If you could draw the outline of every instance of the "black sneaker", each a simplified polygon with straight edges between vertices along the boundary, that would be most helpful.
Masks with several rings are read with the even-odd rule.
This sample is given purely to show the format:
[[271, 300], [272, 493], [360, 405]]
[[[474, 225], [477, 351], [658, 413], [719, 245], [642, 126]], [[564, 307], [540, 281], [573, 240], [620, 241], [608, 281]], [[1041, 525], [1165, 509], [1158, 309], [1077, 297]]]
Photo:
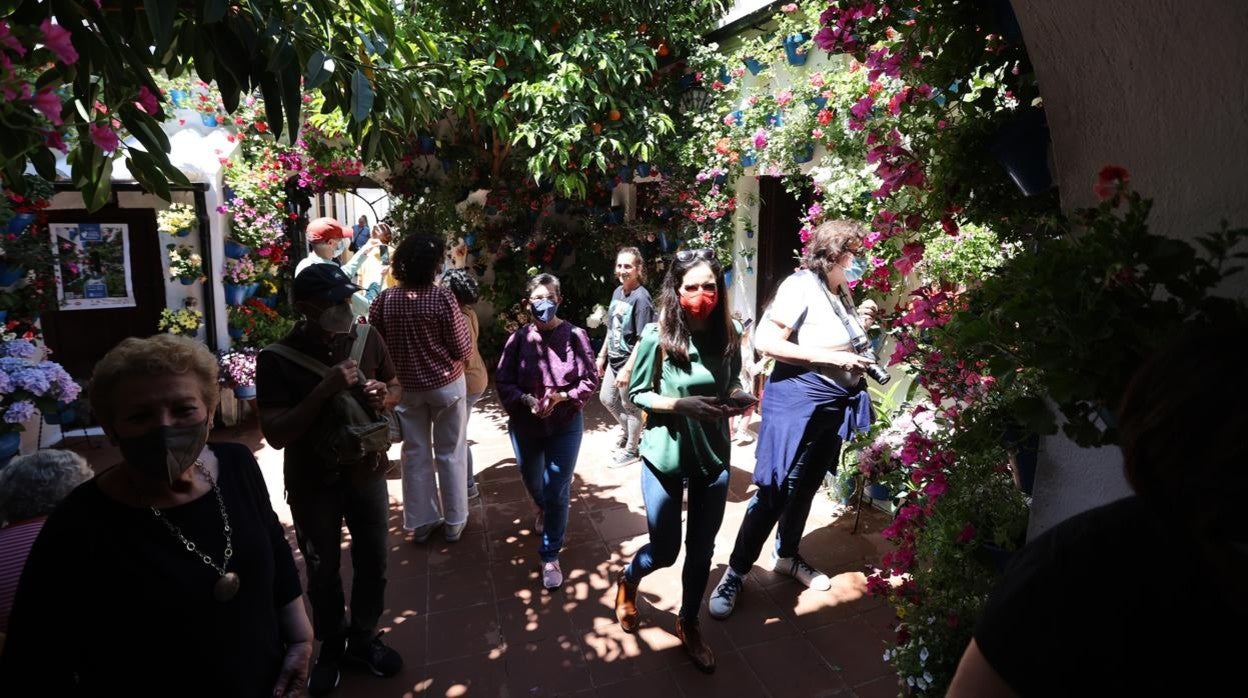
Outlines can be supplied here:
[[341, 679], [340, 662], [343, 658], [346, 642], [345, 637], [334, 638], [323, 642], [317, 659], [309, 675], [308, 682], [308, 693], [313, 696], [322, 696], [327, 695], [337, 688]]
[[386, 678], [394, 676], [402, 669], [403, 661], [398, 653], [384, 644], [381, 640], [382, 633], [378, 632], [374, 637], [354, 640], [348, 644], [344, 659], [364, 667], [376, 676]]

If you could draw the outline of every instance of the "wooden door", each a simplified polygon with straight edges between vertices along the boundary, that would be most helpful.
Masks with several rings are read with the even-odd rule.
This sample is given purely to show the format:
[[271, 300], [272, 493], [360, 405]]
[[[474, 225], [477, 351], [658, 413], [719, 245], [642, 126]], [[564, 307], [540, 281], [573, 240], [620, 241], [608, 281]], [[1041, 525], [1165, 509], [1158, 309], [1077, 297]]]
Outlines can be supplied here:
[[812, 200], [812, 193], [807, 189], [800, 198], [795, 197], [785, 189], [779, 177], [759, 177], [759, 217], [756, 272], [758, 277], [756, 299], [756, 317], [761, 317], [764, 309], [771, 299], [777, 286], [798, 266], [798, 258], [802, 244], [799, 236], [801, 216]]
[[129, 226], [129, 262], [135, 306], [122, 308], [81, 309], [50, 312], [42, 314], [42, 324], [46, 345], [53, 350], [52, 359], [60, 363], [76, 380], [85, 385], [97, 361], [124, 339], [131, 336], [146, 337], [156, 333], [161, 311], [165, 306], [165, 286], [161, 261], [162, 242], [156, 229], [155, 211], [151, 209], [126, 209], [107, 207], [95, 213], [79, 210], [56, 210], [48, 212], [48, 223], [123, 223]]

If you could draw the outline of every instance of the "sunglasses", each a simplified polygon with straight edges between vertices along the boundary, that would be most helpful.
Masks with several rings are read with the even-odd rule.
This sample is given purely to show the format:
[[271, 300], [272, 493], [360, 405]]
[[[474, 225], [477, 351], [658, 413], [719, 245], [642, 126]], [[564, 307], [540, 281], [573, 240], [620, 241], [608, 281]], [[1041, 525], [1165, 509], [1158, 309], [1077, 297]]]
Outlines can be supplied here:
[[709, 248], [702, 248], [700, 249], [684, 249], [677, 251], [676, 256], [677, 261], [683, 264], [687, 264], [696, 260], [709, 261], [715, 259], [715, 254], [713, 250]]

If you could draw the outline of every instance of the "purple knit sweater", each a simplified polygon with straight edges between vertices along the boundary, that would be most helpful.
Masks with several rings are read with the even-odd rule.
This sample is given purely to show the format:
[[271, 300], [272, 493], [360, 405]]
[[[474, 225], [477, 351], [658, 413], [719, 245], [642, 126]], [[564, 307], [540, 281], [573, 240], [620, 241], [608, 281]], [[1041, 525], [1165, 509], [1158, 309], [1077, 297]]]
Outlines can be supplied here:
[[[542, 332], [532, 323], [523, 326], [510, 336], [505, 346], [495, 374], [495, 384], [501, 403], [511, 417], [511, 426], [519, 431], [548, 435], [556, 432], [582, 410], [586, 400], [596, 393], [599, 383], [594, 355], [586, 331], [565, 320], [549, 332]], [[551, 414], [543, 419], [534, 416], [522, 398], [527, 394], [539, 399], [557, 391], [565, 391], [570, 399], [556, 405]]]

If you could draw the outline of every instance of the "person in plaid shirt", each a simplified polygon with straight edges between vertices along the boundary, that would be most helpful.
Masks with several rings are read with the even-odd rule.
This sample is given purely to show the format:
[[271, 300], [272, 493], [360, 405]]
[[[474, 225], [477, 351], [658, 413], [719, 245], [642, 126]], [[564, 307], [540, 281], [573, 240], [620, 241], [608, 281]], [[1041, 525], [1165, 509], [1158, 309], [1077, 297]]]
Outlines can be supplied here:
[[434, 285], [435, 273], [442, 261], [444, 242], [434, 235], [412, 234], [402, 240], [392, 258], [391, 272], [400, 285], [380, 293], [370, 308], [369, 321], [381, 334], [390, 350], [404, 395], [395, 409], [403, 436], [402, 465], [405, 529], [413, 531], [415, 541], [422, 544], [442, 525], [447, 542], [459, 541], [468, 519], [466, 447], [467, 410], [464, 365], [472, 350], [468, 327], [451, 290]]

